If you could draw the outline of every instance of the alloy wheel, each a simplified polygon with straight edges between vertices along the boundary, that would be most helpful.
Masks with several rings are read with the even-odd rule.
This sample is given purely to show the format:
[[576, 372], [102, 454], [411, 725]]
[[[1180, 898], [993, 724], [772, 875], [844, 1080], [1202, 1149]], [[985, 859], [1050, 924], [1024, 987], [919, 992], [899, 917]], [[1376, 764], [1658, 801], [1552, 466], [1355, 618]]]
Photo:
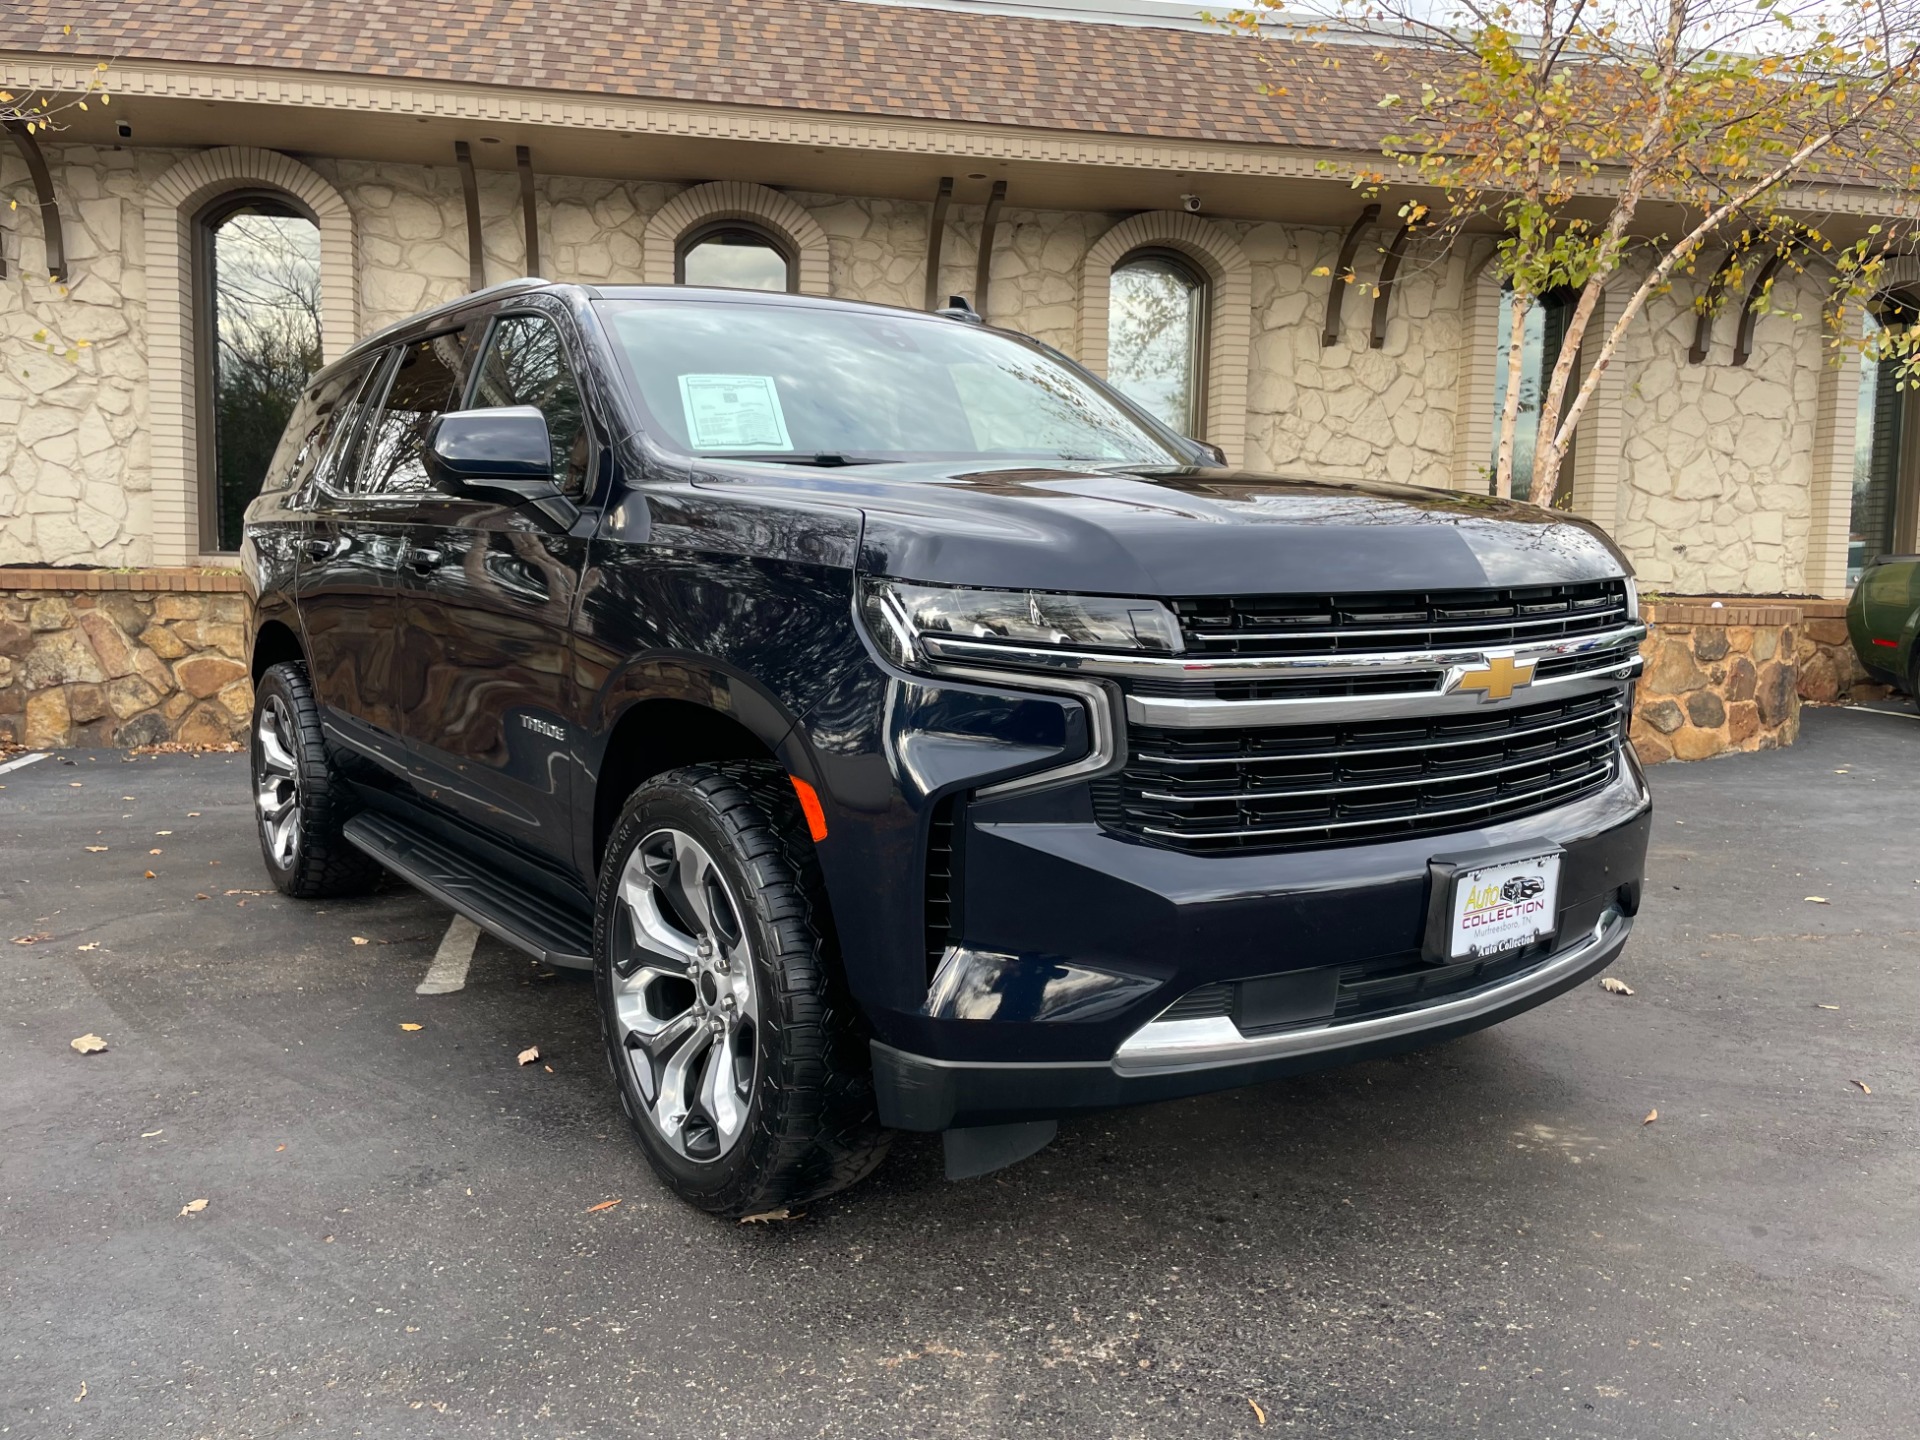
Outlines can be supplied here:
[[280, 870], [291, 870], [299, 853], [301, 812], [298, 761], [295, 750], [293, 716], [287, 703], [279, 694], [272, 694], [261, 707], [255, 725], [256, 772], [255, 776], [256, 808], [268, 854]]
[[639, 1092], [646, 1121], [677, 1153], [693, 1161], [714, 1161], [731, 1150], [744, 1133], [758, 1060], [758, 1010], [751, 951], [740, 907], [708, 851], [690, 835], [674, 828], [650, 832], [630, 853], [620, 881], [612, 961], [613, 1000], [622, 1046]]

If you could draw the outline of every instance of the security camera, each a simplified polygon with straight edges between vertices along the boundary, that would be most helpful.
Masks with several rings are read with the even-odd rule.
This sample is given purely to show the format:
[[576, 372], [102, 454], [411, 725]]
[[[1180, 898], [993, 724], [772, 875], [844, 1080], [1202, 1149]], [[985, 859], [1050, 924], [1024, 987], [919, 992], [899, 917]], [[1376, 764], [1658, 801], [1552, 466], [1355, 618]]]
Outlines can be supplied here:
[[1198, 213], [1202, 207], [1201, 196], [1191, 193], [1185, 193], [1180, 196], [1181, 206], [1186, 213]]

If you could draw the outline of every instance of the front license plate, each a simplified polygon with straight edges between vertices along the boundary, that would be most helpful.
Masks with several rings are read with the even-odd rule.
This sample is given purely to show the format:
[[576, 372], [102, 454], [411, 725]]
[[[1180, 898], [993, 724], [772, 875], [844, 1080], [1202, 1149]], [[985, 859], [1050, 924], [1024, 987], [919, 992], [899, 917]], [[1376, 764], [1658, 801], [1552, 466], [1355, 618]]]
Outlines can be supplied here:
[[1489, 957], [1528, 946], [1554, 935], [1557, 921], [1557, 897], [1561, 856], [1558, 849], [1522, 858], [1460, 867], [1452, 876], [1448, 954], [1450, 960]]

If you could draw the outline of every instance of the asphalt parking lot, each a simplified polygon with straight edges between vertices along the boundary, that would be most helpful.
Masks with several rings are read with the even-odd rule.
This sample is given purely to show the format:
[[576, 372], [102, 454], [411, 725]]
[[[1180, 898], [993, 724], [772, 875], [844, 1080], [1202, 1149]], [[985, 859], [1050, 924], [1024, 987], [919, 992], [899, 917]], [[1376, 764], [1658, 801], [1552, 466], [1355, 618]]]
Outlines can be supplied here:
[[[459, 991], [420, 995], [449, 913], [399, 886], [358, 902], [298, 903], [264, 892], [242, 756], [65, 755], [0, 775], [0, 930], [0, 1039], [0, 1436], [1134, 1436], [1893, 1437], [1911, 1434], [1920, 1363], [1920, 1154], [1915, 1062], [1920, 1053], [1920, 719], [1885, 713], [1808, 712], [1801, 744], [1782, 752], [1659, 768], [1648, 898], [1614, 996], [1592, 984], [1506, 1025], [1432, 1051], [1281, 1084], [1078, 1122], [1032, 1162], [975, 1183], [946, 1184], [936, 1143], [905, 1136], [874, 1180], [785, 1224], [723, 1225], [668, 1200], [629, 1140], [600, 1056], [588, 984], [482, 939]], [[83, 1057], [68, 1042], [90, 1032], [110, 1048]]]

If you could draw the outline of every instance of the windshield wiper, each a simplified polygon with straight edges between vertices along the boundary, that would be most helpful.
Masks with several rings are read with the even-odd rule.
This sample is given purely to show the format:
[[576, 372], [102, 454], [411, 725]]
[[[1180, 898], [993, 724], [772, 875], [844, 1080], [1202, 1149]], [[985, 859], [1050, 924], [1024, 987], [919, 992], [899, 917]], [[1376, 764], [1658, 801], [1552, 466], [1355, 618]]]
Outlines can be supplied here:
[[838, 452], [799, 452], [740, 451], [736, 452], [703, 452], [701, 459], [751, 460], [782, 464], [807, 465], [830, 468], [843, 466], [887, 463], [878, 457], [865, 457]]

